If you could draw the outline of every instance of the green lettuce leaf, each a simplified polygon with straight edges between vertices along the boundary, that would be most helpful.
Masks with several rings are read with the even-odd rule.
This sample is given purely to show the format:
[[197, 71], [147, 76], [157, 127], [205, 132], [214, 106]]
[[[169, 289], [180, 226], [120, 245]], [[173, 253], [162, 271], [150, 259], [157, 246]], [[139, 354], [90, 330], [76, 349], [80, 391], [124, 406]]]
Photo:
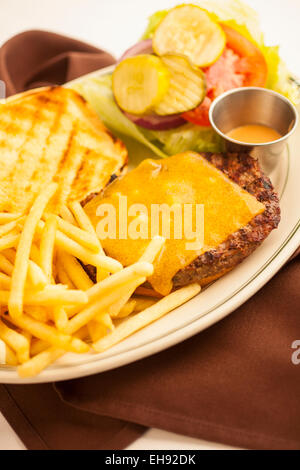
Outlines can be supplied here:
[[112, 78], [110, 74], [99, 77], [88, 77], [71, 84], [70, 87], [82, 95], [96, 112], [108, 128], [118, 133], [132, 138], [149, 148], [160, 157], [164, 157], [166, 156], [158, 147], [154, 146], [148, 138], [144, 135], [143, 130], [130, 121], [121, 111], [115, 102], [112, 90]]
[[158, 25], [161, 21], [167, 14], [169, 10], [162, 10], [155, 13], [149, 17], [148, 24], [147, 28], [141, 39], [141, 40], [148, 39], [152, 38], [155, 31]]
[[127, 118], [120, 110], [115, 102], [112, 90], [112, 81], [110, 74], [99, 77], [86, 77], [69, 86], [83, 96], [97, 113], [107, 127], [122, 137], [124, 135], [132, 138], [151, 149], [158, 157], [163, 157], [190, 150], [209, 152], [218, 152], [222, 150], [221, 140], [215, 132], [209, 128], [203, 128], [189, 124], [184, 125], [176, 129], [168, 131], [150, 131], [136, 125]]
[[155, 139], [156, 145], [160, 147], [167, 155], [172, 155], [190, 150], [201, 152], [208, 152], [217, 153], [223, 150], [222, 140], [220, 138], [211, 128], [201, 127], [189, 123], [176, 129], [164, 131], [152, 131], [148, 134], [150, 138]]

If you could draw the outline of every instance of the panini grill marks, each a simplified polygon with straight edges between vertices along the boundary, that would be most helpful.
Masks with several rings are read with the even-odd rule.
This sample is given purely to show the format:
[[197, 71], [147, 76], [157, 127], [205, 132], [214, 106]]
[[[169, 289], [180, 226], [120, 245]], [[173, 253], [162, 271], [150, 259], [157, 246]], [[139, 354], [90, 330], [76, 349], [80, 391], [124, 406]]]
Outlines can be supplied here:
[[32, 127], [28, 134], [27, 139], [23, 146], [19, 152], [19, 157], [16, 165], [11, 174], [8, 182], [11, 186], [11, 191], [10, 203], [12, 211], [16, 211], [25, 212], [35, 195], [30, 192], [30, 181], [32, 180], [38, 164], [45, 154], [49, 137], [51, 132], [51, 128], [55, 119], [55, 108], [49, 104], [45, 106], [39, 95], [35, 95], [31, 100], [26, 103], [25, 108], [30, 103], [30, 108], [34, 110], [32, 116]]
[[99, 188], [103, 188], [110, 182], [111, 176], [122, 169], [124, 165], [124, 162], [127, 163], [127, 152], [123, 144], [117, 142], [115, 145], [110, 138], [105, 132], [101, 131], [101, 139], [99, 139], [99, 133], [94, 135], [94, 129], [91, 129], [89, 135], [89, 141], [87, 144], [89, 150], [83, 163], [78, 170], [76, 181], [75, 181], [70, 194], [70, 201], [83, 201], [87, 195], [99, 192]]
[[[72, 127], [71, 119], [62, 119], [65, 114], [65, 103], [62, 101], [52, 100], [51, 104], [55, 113], [54, 121], [50, 130], [42, 157], [38, 163], [32, 179], [28, 183], [29, 190], [33, 195], [37, 195], [45, 184], [49, 183], [55, 179], [60, 156], [64, 151], [68, 142], [69, 133]], [[49, 106], [49, 98], [47, 102]]]
[[[62, 190], [58, 192], [57, 198], [60, 204], [65, 203], [67, 199], [79, 201], [83, 200], [86, 195], [92, 192], [95, 188], [90, 186], [92, 181], [96, 181], [96, 185], [98, 189], [103, 187], [100, 180], [103, 178], [104, 169], [102, 160], [104, 155], [97, 150], [99, 136], [94, 135], [93, 130], [88, 127], [87, 123], [77, 122], [74, 123], [73, 131], [70, 136], [69, 144], [58, 169], [58, 174], [61, 181], [60, 187]], [[80, 144], [84, 141], [84, 145]], [[111, 176], [109, 172], [108, 178]], [[103, 134], [102, 138], [106, 137]]]
[[[20, 200], [20, 186], [24, 180], [24, 174], [22, 170], [26, 163], [27, 168], [32, 168], [28, 164], [27, 146], [32, 146], [32, 139], [35, 134], [38, 140], [38, 134], [36, 134], [36, 128], [40, 111], [30, 106], [22, 109], [22, 117], [24, 117], [31, 123], [29, 128], [26, 133], [22, 143], [17, 149], [10, 149], [7, 154], [6, 159], [1, 158], [1, 161], [7, 164], [7, 168], [6, 175], [1, 174], [2, 185], [1, 186], [3, 197], [1, 208], [10, 211], [14, 212], [17, 207], [17, 212], [22, 212], [26, 203], [24, 194], [22, 194], [22, 199]], [[19, 208], [18, 204], [18, 200], [21, 203]]]
[[[124, 165], [125, 160], [127, 163], [127, 151], [118, 141], [115, 143], [99, 119], [87, 106], [84, 100], [77, 94], [70, 90], [63, 90], [71, 95], [72, 99], [68, 105], [67, 114], [74, 116], [74, 121], [72, 130], [69, 136], [69, 140], [57, 169], [57, 181], [61, 188], [52, 204], [56, 204], [58, 208], [69, 200], [76, 201], [82, 201], [90, 194], [96, 191], [100, 192], [109, 181], [112, 174], [118, 172]], [[54, 91], [59, 94], [61, 89], [57, 87]]]
[[[1, 148], [2, 148], [0, 164], [0, 168], [4, 166], [6, 169], [6, 175], [0, 170], [0, 178], [2, 182], [0, 187], [2, 190], [2, 202], [5, 209], [14, 208], [18, 202], [18, 192], [22, 192], [24, 188], [20, 188], [20, 181], [24, 181], [26, 187], [26, 182], [23, 176], [22, 161], [26, 167], [28, 163], [28, 155], [26, 155], [26, 146], [31, 139], [37, 122], [41, 114], [40, 108], [35, 106], [33, 101], [24, 98], [22, 103], [18, 100], [11, 100], [7, 105], [3, 105], [1, 111], [0, 119], [2, 123], [7, 122], [6, 127], [2, 126], [1, 132], [3, 137]], [[24, 211], [28, 201], [24, 192], [21, 196], [22, 205], [17, 208]], [[34, 196], [34, 192], [31, 196], [28, 192], [27, 196], [30, 200]], [[28, 171], [31, 172], [29, 164]], [[17, 178], [20, 174], [20, 179]]]
[[1, 210], [6, 209], [9, 199], [9, 195], [11, 187], [8, 183], [8, 178], [18, 159], [19, 153], [22, 147], [25, 143], [32, 128], [32, 121], [28, 114], [24, 116], [24, 112], [23, 108], [17, 106], [16, 112], [2, 104], [0, 110], [0, 179], [2, 183], [0, 186], [0, 204]]
[[58, 167], [55, 181], [59, 183], [59, 187], [52, 204], [56, 206], [58, 213], [61, 207], [67, 200], [71, 190], [72, 185], [76, 177], [78, 169], [79, 169], [83, 158], [87, 154], [87, 149], [85, 149], [78, 144], [76, 138], [78, 131], [78, 122], [74, 121], [72, 127], [72, 129], [69, 135], [67, 146], [62, 155]]
[[69, 199], [80, 201], [86, 199], [91, 193], [100, 192], [109, 181], [112, 174], [119, 174], [127, 163], [127, 151], [123, 144], [117, 139], [112, 138], [97, 116], [76, 92], [59, 87], [49, 88], [12, 99], [3, 107], [3, 111], [0, 115], [0, 153], [2, 145], [6, 152], [6, 159], [0, 158], [0, 192], [0, 206], [3, 210], [26, 211], [35, 195], [39, 193], [42, 187], [54, 180], [59, 183], [59, 189], [55, 199], [50, 205], [52, 210], [58, 210]]
[[[99, 152], [89, 149], [86, 155], [86, 160], [80, 167], [77, 174], [77, 178], [72, 188], [70, 195], [70, 201], [76, 201], [80, 202], [83, 201], [87, 194], [92, 194], [99, 191], [99, 188], [104, 188], [109, 183], [111, 176], [111, 172], [112, 158], [99, 153]], [[115, 160], [116, 164], [117, 160]]]
[[96, 185], [96, 189], [103, 186], [98, 183], [100, 183], [101, 175], [105, 177], [104, 173], [105, 169], [105, 164], [102, 154], [100, 161], [99, 153], [91, 149], [87, 149], [85, 157], [85, 161], [82, 161], [77, 173], [77, 177], [72, 188], [70, 195], [70, 201], [81, 201], [84, 199], [85, 195], [95, 191], [95, 183]]

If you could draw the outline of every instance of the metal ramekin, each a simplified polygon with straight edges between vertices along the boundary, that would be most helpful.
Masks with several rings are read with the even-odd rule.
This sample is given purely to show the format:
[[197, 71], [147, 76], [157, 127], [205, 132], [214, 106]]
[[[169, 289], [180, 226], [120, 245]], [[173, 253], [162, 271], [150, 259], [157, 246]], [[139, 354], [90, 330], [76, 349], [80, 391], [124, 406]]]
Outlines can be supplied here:
[[[270, 173], [275, 168], [289, 138], [295, 130], [298, 124], [298, 113], [295, 107], [288, 99], [276, 92], [267, 89], [254, 87], [246, 87], [232, 90], [223, 94], [216, 99], [211, 106], [209, 115], [211, 124], [216, 132], [223, 138], [227, 151], [248, 153], [254, 158], [259, 159], [261, 166], [266, 173]], [[235, 128], [241, 126], [250, 124], [259, 124], [268, 126], [276, 130], [283, 137], [275, 141], [269, 143], [253, 144], [239, 142], [225, 135]]]

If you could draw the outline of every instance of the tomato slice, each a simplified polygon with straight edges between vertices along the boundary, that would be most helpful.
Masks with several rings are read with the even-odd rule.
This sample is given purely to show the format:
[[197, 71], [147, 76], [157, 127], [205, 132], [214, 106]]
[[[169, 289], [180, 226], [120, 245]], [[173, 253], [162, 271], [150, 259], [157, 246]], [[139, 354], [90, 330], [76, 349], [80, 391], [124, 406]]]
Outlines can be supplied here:
[[222, 27], [226, 35], [227, 41], [226, 49], [218, 61], [204, 70], [206, 76], [207, 86], [207, 96], [202, 104], [194, 110], [183, 114], [183, 118], [188, 121], [200, 126], [210, 126], [209, 117], [209, 109], [212, 102], [219, 95], [228, 90], [244, 86], [250, 86], [265, 87], [268, 74], [268, 69], [266, 61], [262, 53], [258, 47], [234, 29], [222, 23]]
[[212, 100], [207, 96], [204, 100], [202, 104], [193, 110], [182, 114], [182, 117], [189, 122], [193, 123], [193, 124], [201, 126], [208, 127], [210, 126], [209, 115], [209, 110], [212, 103]]
[[268, 74], [268, 67], [265, 59], [262, 53], [257, 46], [234, 29], [225, 24], [221, 24], [227, 38], [227, 47], [234, 51], [234, 52], [241, 57], [240, 64], [240, 72], [245, 75], [244, 86], [250, 86], [265, 87], [266, 85]]

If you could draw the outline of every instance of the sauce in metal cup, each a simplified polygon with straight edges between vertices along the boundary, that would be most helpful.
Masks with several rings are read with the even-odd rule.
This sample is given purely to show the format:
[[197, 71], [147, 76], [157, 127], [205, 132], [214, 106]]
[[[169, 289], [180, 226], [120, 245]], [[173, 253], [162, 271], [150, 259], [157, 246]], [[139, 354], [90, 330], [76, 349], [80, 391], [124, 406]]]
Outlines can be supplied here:
[[[216, 99], [211, 106], [209, 115], [211, 124], [215, 131], [221, 136], [225, 143], [226, 150], [231, 152], [248, 153], [254, 158], [259, 159], [261, 165], [264, 171], [268, 174], [277, 166], [279, 158], [282, 154], [288, 139], [295, 130], [298, 124], [298, 113], [294, 105], [286, 98], [278, 93], [268, 89], [253, 87], [246, 87], [232, 90], [223, 94]], [[247, 125], [259, 125], [266, 126], [275, 130], [281, 137], [279, 139], [265, 143], [254, 143], [236, 141], [227, 135], [234, 129]]]

